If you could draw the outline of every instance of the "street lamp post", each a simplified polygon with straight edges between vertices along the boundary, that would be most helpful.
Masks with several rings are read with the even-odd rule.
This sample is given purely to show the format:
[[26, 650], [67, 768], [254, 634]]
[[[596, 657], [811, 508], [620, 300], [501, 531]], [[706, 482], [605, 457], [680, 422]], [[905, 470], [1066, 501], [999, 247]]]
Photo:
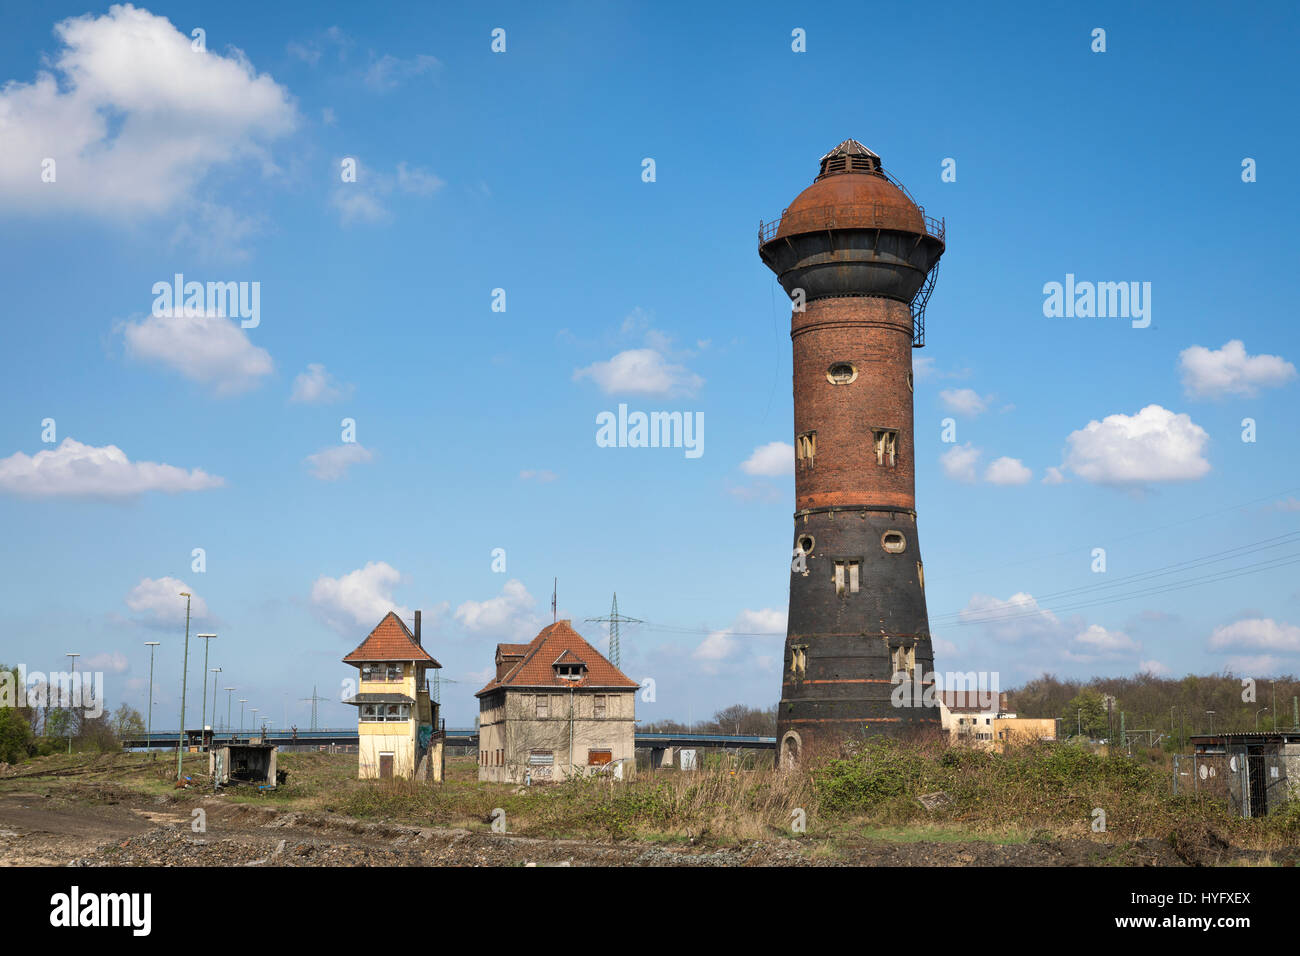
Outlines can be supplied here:
[[240, 735], [243, 736], [245, 727], [245, 721], [244, 717], [245, 713], [245, 704], [248, 702], [246, 698], [240, 698], [241, 708], [241, 724]]
[[1216, 712], [1212, 710], [1208, 710], [1205, 712], [1209, 715], [1210, 721], [1210, 735], [1213, 736], [1213, 719]]
[[224, 728], [229, 736], [231, 732], [231, 720], [230, 722], [232, 691], [237, 688], [233, 686], [228, 686], [225, 688], [228, 692], [228, 705], [227, 720]]
[[255, 729], [257, 726], [257, 720], [256, 715], [259, 709], [257, 708], [251, 708], [252, 720]]
[[[217, 634], [198, 634], [197, 637], [205, 641], [205, 651], [203, 672], [205, 676], [208, 671], [208, 658], [211, 639], [216, 638]], [[203, 681], [203, 699], [200, 728], [201, 740], [203, 739], [206, 726], [206, 680]]]
[[215, 667], [210, 670], [214, 674], [213, 683], [213, 711], [214, 737], [215, 735], [215, 726], [217, 722], [216, 717], [216, 698], [218, 687], [218, 675], [222, 672], [222, 668]]
[[185, 643], [183, 662], [182, 704], [177, 754], [177, 781], [181, 780], [183, 775], [183, 761], [185, 730], [185, 719], [188, 667], [188, 646], [191, 600], [192, 596], [190, 592], [180, 592], [180, 596], [185, 596], [187, 600]]
[[160, 642], [155, 641], [145, 642], [150, 648], [151, 659], [150, 664], [149, 693], [147, 727], [147, 738], [149, 750], [152, 750], [152, 715], [153, 693], [154, 660], [155, 648], [160, 645]]
[[1259, 716], [1261, 712], [1269, 712], [1271, 708], [1265, 707], [1256, 710], [1256, 724], [1255, 729], [1257, 733], [1259, 730]]
[[[81, 655], [78, 653], [66, 653], [65, 656], [71, 658], [71, 686], [73, 690], [74, 700], [81, 695], [76, 695], [75, 690], [75, 659]], [[72, 714], [72, 707], [68, 707], [68, 755], [72, 754], [71, 753], [73, 725]]]

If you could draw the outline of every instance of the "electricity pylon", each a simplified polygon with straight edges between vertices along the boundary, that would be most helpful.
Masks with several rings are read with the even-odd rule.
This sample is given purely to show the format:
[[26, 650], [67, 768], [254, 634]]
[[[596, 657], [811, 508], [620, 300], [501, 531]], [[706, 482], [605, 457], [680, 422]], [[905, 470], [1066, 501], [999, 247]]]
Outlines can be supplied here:
[[314, 731], [318, 730], [318, 702], [322, 702], [329, 699], [318, 696], [315, 684], [313, 687], [313, 693], [312, 697], [299, 699], [302, 702], [310, 701], [312, 705], [310, 730]]
[[612, 608], [609, 616], [585, 619], [589, 622], [601, 622], [609, 624], [609, 654], [611, 662], [616, 668], [620, 668], [621, 659], [619, 623], [646, 623], [642, 620], [619, 615], [616, 591], [613, 596]]

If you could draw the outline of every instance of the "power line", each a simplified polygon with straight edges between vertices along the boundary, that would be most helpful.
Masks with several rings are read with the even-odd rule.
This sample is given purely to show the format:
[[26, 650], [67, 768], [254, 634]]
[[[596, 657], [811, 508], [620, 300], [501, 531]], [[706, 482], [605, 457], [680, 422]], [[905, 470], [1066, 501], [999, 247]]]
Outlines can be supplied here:
[[620, 632], [619, 627], [621, 623], [646, 624], [642, 620], [619, 615], [616, 591], [613, 596], [612, 608], [609, 617], [588, 618], [586, 622], [603, 622], [609, 624], [609, 645], [610, 659], [616, 669], [621, 667]]
[[[1186, 518], [1181, 519], [1162, 525], [1135, 531], [1116, 537], [1109, 537], [1113, 541], [1122, 541], [1179, 526], [1267, 501], [1300, 491], [1300, 486], [1292, 488]], [[1031, 556], [999, 565], [983, 566], [981, 570], [996, 570], [1018, 566], [1029, 563], [1076, 553], [1092, 545], [1078, 545], [1065, 550]]]
[[[1049, 608], [1037, 603], [1031, 608], [1020, 605], [1005, 605], [982, 612], [960, 611], [937, 615], [932, 619], [947, 625], [965, 626], [992, 623], [1036, 616], [1046, 611], [1063, 612], [1117, 603], [1135, 598], [1182, 590], [1300, 563], [1300, 553], [1291, 553], [1213, 573], [1142, 588], [1117, 595], [1107, 595]], [[1300, 532], [1294, 532], [1138, 573], [1114, 581], [1051, 593], [1045, 597], [1083, 596], [1088, 593], [1138, 584], [1171, 574], [1183, 572], [1293, 543], [1300, 537]], [[694, 634], [720, 633], [736, 637], [773, 637], [781, 632], [745, 632], [714, 628], [697, 628], [641, 621], [646, 630], [665, 633]]]
[[[1300, 531], [1296, 531], [1203, 556], [1110, 580], [1041, 595], [1035, 600], [1046, 600], [1095, 591], [1101, 591], [1124, 586], [1237, 558], [1250, 554], [1295, 543], [1300, 539]], [[934, 616], [933, 620], [942, 620], [970, 614], [966, 611]]]

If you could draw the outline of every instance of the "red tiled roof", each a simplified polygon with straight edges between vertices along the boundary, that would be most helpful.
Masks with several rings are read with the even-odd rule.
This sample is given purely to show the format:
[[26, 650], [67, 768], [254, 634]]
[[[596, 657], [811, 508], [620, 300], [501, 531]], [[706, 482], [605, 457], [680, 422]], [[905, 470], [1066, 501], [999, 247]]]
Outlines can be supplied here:
[[442, 666], [415, 642], [413, 634], [395, 612], [390, 611], [359, 646], [342, 660], [346, 663], [358, 663], [370, 661], [411, 661], [422, 662], [437, 667]]
[[[570, 621], [564, 620], [544, 628], [529, 645], [498, 645], [498, 655], [506, 654], [506, 648], [523, 648], [524, 658], [507, 669], [501, 677], [491, 681], [474, 696], [481, 696], [500, 687], [601, 687], [634, 689], [641, 685], [622, 673], [572, 628]], [[557, 662], [570, 663], [583, 662], [587, 669], [584, 677], [579, 680], [568, 680], [556, 676], [553, 665]]]

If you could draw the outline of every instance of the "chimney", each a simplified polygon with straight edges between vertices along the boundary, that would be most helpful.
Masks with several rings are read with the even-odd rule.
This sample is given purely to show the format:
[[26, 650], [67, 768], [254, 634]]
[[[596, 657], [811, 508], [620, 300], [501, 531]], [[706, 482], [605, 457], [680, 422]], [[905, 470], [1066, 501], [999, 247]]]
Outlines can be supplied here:
[[421, 639], [421, 611], [417, 609], [414, 613], [414, 639], [417, 646], [422, 646]]

